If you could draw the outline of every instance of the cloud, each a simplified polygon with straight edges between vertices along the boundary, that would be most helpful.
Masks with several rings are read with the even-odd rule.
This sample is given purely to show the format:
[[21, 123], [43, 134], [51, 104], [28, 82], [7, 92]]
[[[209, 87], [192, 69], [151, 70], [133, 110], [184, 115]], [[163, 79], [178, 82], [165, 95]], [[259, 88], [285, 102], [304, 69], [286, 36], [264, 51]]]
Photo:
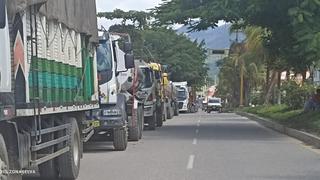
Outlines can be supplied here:
[[[134, 10], [144, 11], [154, 7], [158, 5], [163, 1], [161, 0], [119, 0], [115, 1], [111, 0], [96, 0], [97, 7], [97, 11], [100, 12], [110, 12], [116, 9], [120, 9], [125, 11]], [[109, 28], [111, 25], [120, 23], [122, 21], [118, 20], [114, 20], [112, 21], [108, 20], [101, 18], [103, 19], [98, 18], [98, 26], [99, 26], [103, 25], [105, 28]]]
[[158, 5], [163, 1], [159, 0], [120, 0], [116, 1], [106, 0], [98, 0], [96, 1], [97, 5], [97, 11], [99, 12], [108, 11], [112, 11], [115, 9], [121, 9], [126, 11], [131, 10], [146, 10], [154, 7]]

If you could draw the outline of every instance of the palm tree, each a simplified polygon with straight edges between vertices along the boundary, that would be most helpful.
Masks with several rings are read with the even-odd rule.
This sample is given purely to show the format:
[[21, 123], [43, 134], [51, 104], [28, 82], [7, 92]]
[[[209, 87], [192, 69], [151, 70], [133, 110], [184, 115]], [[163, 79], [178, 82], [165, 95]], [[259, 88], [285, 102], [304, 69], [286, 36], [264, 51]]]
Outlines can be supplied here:
[[253, 89], [256, 89], [264, 83], [263, 77], [265, 70], [264, 62], [267, 56], [266, 50], [263, 47], [261, 35], [265, 32], [263, 28], [250, 26], [243, 30], [246, 36], [246, 40], [241, 43], [236, 43], [238, 42], [232, 44], [230, 50], [231, 55], [230, 56], [233, 61], [235, 66], [239, 68], [240, 76], [240, 106], [244, 105], [244, 96], [246, 99], [246, 103], [248, 103], [248, 97], [250, 93]]

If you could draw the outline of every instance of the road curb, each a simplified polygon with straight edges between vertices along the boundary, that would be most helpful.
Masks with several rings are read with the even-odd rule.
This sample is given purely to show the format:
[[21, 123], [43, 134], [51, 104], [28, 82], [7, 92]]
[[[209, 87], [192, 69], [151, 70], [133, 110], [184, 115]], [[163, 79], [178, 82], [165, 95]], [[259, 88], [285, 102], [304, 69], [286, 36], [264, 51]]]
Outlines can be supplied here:
[[314, 146], [316, 148], [320, 148], [320, 137], [316, 136], [312, 134], [287, 127], [278, 123], [272, 121], [266, 118], [263, 118], [253, 114], [244, 112], [236, 112], [238, 115], [246, 117], [252, 120], [256, 121], [260, 124], [264, 126], [274, 130], [283, 134], [285, 134], [292, 137], [302, 141], [307, 144], [310, 145]]

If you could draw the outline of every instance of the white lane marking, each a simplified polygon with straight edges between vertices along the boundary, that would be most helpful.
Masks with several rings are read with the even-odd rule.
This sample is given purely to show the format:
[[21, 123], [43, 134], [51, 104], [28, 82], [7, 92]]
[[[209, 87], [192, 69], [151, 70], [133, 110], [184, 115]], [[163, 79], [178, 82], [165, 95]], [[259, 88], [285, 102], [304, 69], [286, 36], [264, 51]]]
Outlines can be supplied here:
[[202, 121], [199, 119], [198, 122], [199, 123]]
[[196, 134], [200, 133], [199, 132], [198, 128], [197, 130], [196, 128]]
[[195, 137], [193, 140], [193, 143], [191, 144], [196, 145], [197, 143], [197, 139]]
[[187, 166], [187, 170], [189, 170], [193, 169], [193, 167], [195, 155], [190, 155], [189, 158]]

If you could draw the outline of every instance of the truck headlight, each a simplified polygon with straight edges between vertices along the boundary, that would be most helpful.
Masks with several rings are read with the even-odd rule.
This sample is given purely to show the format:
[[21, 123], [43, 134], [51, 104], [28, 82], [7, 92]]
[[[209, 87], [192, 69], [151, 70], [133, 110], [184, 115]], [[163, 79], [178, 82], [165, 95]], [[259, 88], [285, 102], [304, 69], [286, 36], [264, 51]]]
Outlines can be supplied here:
[[119, 109], [106, 109], [108, 110], [103, 110], [103, 115], [106, 116], [118, 116], [122, 114], [121, 110]]

